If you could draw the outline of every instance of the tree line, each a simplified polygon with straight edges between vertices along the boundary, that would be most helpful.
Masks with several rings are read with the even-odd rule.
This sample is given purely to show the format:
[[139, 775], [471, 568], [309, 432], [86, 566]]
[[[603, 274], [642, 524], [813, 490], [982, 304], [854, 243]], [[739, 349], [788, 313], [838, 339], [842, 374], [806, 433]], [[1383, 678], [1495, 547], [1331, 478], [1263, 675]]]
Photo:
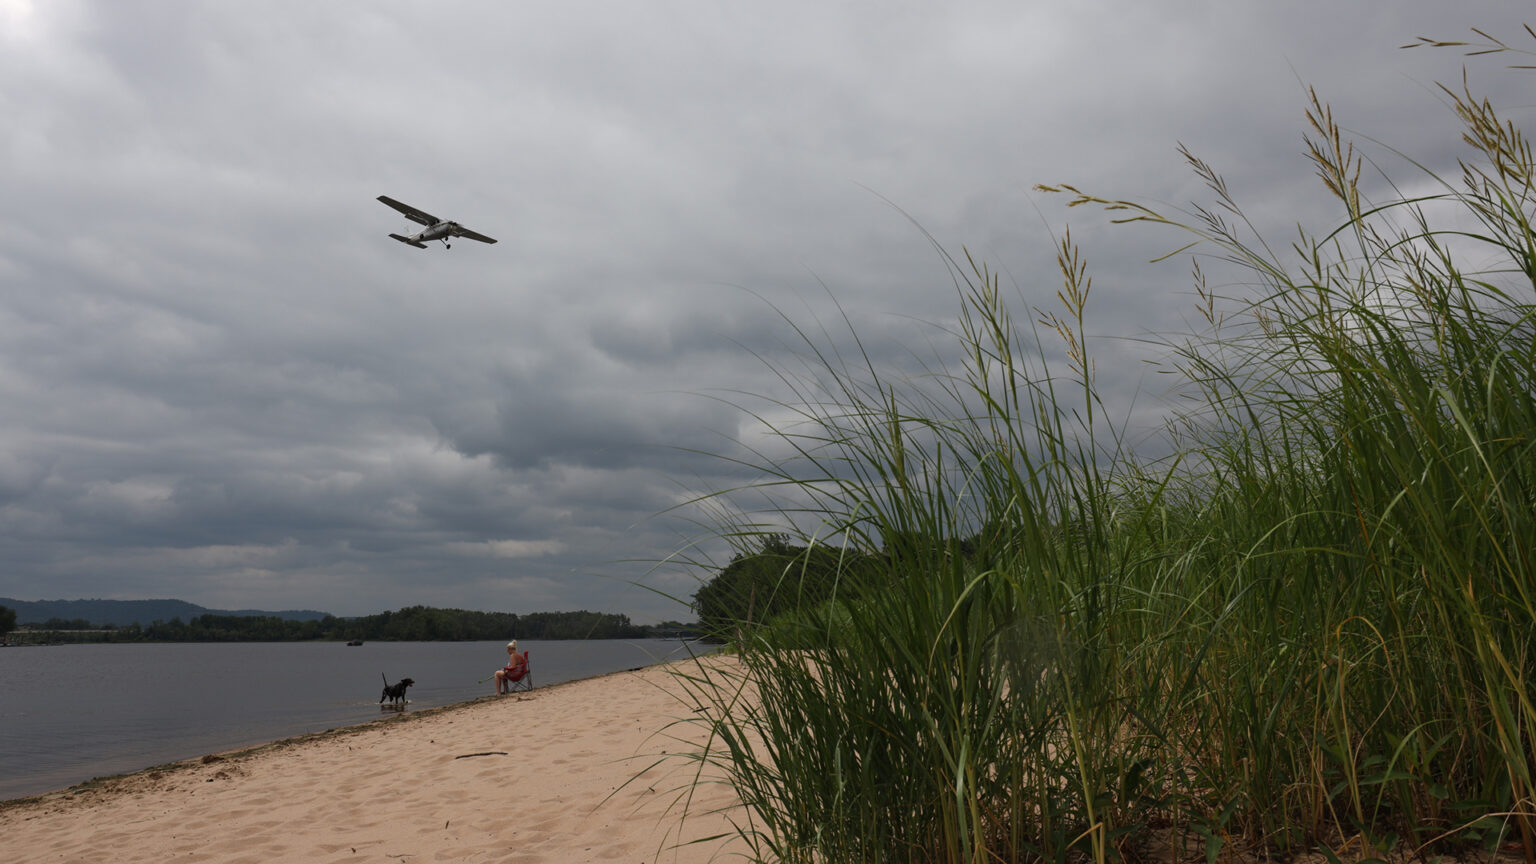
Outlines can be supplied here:
[[816, 607], [834, 598], [855, 599], [890, 578], [890, 554], [870, 555], [839, 547], [793, 545], [785, 534], [768, 534], [759, 538], [757, 550], [738, 552], [726, 566], [694, 594], [693, 609], [706, 638], [728, 641], [743, 627], [765, 624], [800, 610]]
[[[415, 606], [356, 618], [325, 617], [319, 620], [299, 621], [270, 616], [248, 616], [205, 614], [187, 619], [94, 628], [88, 621], [53, 619], [41, 625], [28, 625], [12, 636], [28, 640], [28, 635], [56, 642], [260, 642], [293, 641], [477, 641], [507, 639], [551, 640], [680, 637], [698, 635], [692, 626], [673, 622], [654, 625], [634, 625], [627, 615], [584, 611], [517, 614]], [[5, 620], [4, 612], [0, 612], [0, 624]]]
[[[766, 625], [833, 601], [856, 602], [873, 592], [891, 589], [903, 573], [922, 572], [943, 560], [968, 560], [975, 556], [984, 536], [1003, 537], [1009, 529], [993, 525], [968, 537], [941, 540], [916, 532], [890, 532], [877, 552], [859, 551], [848, 546], [794, 545], [787, 534], [769, 533], [756, 538], [757, 548], [740, 551], [694, 594], [692, 607], [705, 639], [730, 642], [744, 628]], [[1080, 525], [1065, 525], [1046, 529], [1051, 536], [1065, 543], [1077, 543], [1084, 528]]]

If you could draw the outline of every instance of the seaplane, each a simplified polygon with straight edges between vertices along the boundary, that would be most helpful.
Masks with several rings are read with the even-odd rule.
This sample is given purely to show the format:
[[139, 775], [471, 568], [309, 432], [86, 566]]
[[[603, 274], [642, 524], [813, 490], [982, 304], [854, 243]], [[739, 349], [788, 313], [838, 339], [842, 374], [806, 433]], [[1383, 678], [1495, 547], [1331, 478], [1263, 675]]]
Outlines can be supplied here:
[[440, 219], [419, 209], [381, 194], [377, 200], [398, 211], [411, 221], [426, 226], [424, 230], [409, 236], [391, 233], [390, 237], [400, 242], [423, 249], [427, 248], [426, 241], [441, 240], [446, 248], [452, 248], [448, 241], [451, 237], [464, 237], [488, 244], [497, 243], [495, 239], [468, 229], [456, 222]]

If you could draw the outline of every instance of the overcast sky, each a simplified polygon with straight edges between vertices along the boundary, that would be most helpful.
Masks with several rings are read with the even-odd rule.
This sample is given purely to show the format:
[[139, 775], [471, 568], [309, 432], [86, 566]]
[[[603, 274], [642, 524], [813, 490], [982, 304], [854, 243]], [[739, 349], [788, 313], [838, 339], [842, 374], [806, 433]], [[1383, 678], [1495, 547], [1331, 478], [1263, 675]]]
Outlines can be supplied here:
[[[1140, 362], [1113, 363], [1119, 341], [1177, 325], [1188, 305], [1188, 264], [1145, 265], [1170, 239], [1116, 228], [1031, 188], [1066, 181], [1106, 195], [1180, 204], [1205, 199], [1175, 149], [1181, 142], [1225, 174], [1236, 197], [1288, 242], [1297, 222], [1336, 217], [1303, 157], [1305, 87], [1315, 85], [1345, 127], [1445, 169], [1460, 135], [1433, 83], [1470, 77], [1520, 124], [1531, 120], [1533, 78], [1450, 50], [1398, 49], [1419, 36], [1461, 38], [1475, 25], [1525, 44], [1524, 3], [1366, 2], [761, 3], [683, 2], [197, 2], [0, 0], [0, 595], [21, 599], [174, 597], [216, 608], [312, 608], [350, 616], [415, 604], [515, 612], [585, 609], [627, 613], [640, 622], [692, 616], [655, 592], [690, 598], [700, 573], [659, 562], [699, 530], [666, 510], [689, 495], [746, 481], [706, 454], [762, 445], [761, 432], [719, 395], [776, 392], [771, 365], [795, 339], [785, 321], [836, 323], [841, 304], [877, 361], [923, 351], [959, 309], [944, 263], [913, 222], [953, 254], [968, 249], [1015, 285], [1022, 302], [1047, 305], [1056, 289], [1052, 236], [1070, 227], [1094, 270], [1091, 328], [1106, 339], [1098, 373], [1108, 391], [1157, 405]], [[418, 229], [374, 199], [382, 193], [499, 239], [416, 250], [386, 236]]]

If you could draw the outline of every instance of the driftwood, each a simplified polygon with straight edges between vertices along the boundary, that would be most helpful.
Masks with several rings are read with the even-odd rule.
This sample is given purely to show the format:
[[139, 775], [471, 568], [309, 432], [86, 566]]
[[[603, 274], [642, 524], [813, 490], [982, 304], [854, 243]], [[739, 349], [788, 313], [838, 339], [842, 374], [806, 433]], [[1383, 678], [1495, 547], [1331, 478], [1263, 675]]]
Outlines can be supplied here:
[[508, 755], [507, 751], [487, 751], [485, 752], [463, 754], [456, 756], [455, 759], [459, 759], [483, 756], [498, 755]]

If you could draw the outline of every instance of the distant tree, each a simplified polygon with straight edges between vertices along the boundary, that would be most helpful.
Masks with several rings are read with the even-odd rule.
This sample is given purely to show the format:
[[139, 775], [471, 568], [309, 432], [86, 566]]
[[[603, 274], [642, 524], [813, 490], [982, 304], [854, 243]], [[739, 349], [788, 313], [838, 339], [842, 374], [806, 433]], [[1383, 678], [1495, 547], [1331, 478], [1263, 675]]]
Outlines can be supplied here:
[[43, 623], [41, 629], [50, 630], [83, 630], [94, 629], [92, 623], [83, 618], [67, 619], [55, 617], [49, 619]]
[[0, 606], [0, 634], [8, 633], [16, 628], [16, 612], [11, 608]]
[[703, 632], [712, 638], [728, 638], [740, 626], [766, 623], [787, 613], [820, 605], [837, 593], [856, 597], [881, 569], [876, 558], [825, 546], [804, 547], [791, 545], [786, 534], [763, 535], [758, 551], [738, 553], [717, 576], [702, 586], [694, 596], [694, 609]]

